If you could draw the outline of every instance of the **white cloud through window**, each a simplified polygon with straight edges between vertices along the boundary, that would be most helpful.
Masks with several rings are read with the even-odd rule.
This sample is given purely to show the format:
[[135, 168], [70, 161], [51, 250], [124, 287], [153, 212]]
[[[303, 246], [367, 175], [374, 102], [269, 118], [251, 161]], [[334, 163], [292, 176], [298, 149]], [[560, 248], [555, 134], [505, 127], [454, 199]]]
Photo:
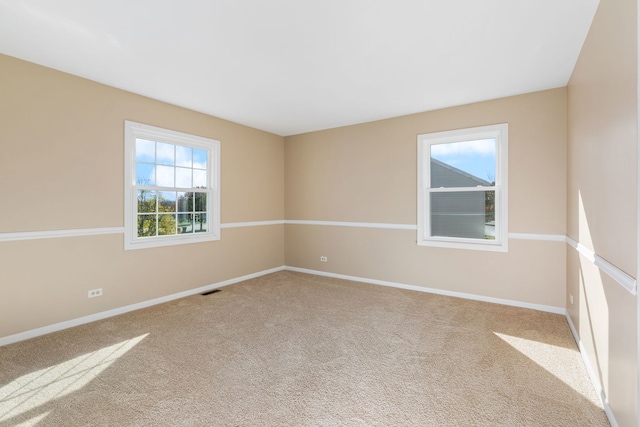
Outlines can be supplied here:
[[469, 141], [435, 144], [431, 145], [431, 156], [437, 158], [458, 155], [476, 155], [495, 156], [496, 147], [496, 143], [495, 139], [492, 138], [488, 139]]

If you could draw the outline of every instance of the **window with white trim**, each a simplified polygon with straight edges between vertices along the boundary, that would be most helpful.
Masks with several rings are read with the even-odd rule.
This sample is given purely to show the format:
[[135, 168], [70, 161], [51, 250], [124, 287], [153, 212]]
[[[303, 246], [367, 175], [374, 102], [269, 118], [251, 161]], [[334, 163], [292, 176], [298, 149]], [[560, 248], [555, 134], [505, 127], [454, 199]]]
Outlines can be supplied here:
[[220, 141], [133, 122], [125, 120], [125, 249], [145, 248], [216, 240], [220, 239], [220, 196], [219, 185], [220, 169], [219, 165]]
[[418, 135], [418, 245], [482, 250], [507, 251], [508, 238], [507, 195], [508, 123], [480, 127]]

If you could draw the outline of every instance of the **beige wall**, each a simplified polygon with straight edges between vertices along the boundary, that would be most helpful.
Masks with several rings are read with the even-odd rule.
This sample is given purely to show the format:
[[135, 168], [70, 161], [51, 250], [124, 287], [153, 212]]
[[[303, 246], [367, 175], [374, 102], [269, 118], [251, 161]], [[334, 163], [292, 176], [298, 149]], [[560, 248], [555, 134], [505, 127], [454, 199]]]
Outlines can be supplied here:
[[[636, 277], [637, 241], [637, 5], [634, 0], [603, 0], [568, 87], [284, 138], [0, 55], [0, 233], [123, 226], [123, 123], [125, 119], [221, 140], [221, 217], [223, 223], [288, 219], [416, 225], [416, 135], [423, 133], [509, 122], [509, 232], [514, 233], [568, 235], [628, 274]], [[418, 247], [414, 230], [382, 229], [291, 224], [223, 229], [221, 241], [124, 252], [122, 234], [0, 242], [0, 337], [137, 303], [283, 265], [556, 307], [566, 306], [620, 426], [636, 426], [636, 298], [569, 246], [555, 241], [510, 239], [508, 253]], [[87, 289], [104, 288], [104, 297], [87, 300]]]
[[[0, 56], [0, 198], [0, 232], [23, 232], [123, 226], [124, 119], [221, 140], [221, 223], [273, 220], [282, 220], [284, 201], [284, 142], [282, 137], [146, 98], [5, 56]], [[0, 337], [180, 292], [284, 265], [283, 225], [222, 229], [220, 241], [124, 252], [122, 234], [0, 242]], [[104, 297], [88, 300], [87, 290], [102, 287]]]
[[[561, 88], [518, 96], [285, 138], [285, 214], [287, 220], [304, 220], [416, 224], [417, 146], [417, 134], [509, 122], [509, 229], [511, 233], [565, 235], [566, 90]], [[565, 307], [565, 248], [563, 243], [555, 242], [510, 239], [508, 253], [503, 253], [422, 247], [416, 246], [416, 231], [304, 225], [287, 225], [285, 233], [286, 263], [291, 266], [354, 276], [558, 307]], [[328, 262], [319, 262], [320, 255], [328, 257]]]
[[[567, 232], [569, 236], [632, 277], [636, 277], [637, 241], [637, 103], [637, 2], [633, 0], [602, 0], [568, 86]], [[573, 295], [574, 303], [567, 302], [569, 313], [620, 426], [637, 426], [637, 397], [636, 388], [637, 356], [636, 298], [573, 249], [568, 246], [567, 287], [567, 301]]]

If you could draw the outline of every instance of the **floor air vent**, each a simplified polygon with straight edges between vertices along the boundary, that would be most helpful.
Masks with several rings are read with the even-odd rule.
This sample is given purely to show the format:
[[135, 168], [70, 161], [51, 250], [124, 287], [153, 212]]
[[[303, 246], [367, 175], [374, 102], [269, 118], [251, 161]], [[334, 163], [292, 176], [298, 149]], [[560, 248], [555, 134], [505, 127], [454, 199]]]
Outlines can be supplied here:
[[220, 292], [220, 289], [213, 289], [215, 290], [208, 291], [201, 294], [203, 296], [205, 296], [210, 295], [215, 293]]

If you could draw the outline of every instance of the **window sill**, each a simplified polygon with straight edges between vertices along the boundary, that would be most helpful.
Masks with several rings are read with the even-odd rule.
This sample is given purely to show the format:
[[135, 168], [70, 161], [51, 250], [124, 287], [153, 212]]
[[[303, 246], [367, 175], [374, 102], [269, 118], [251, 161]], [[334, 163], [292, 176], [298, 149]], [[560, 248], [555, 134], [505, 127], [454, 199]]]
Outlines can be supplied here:
[[417, 242], [418, 246], [422, 246], [455, 249], [474, 250], [496, 252], [508, 252], [508, 246], [506, 241], [498, 242], [489, 240], [483, 241], [471, 241], [464, 239], [456, 240], [458, 239], [422, 239]]
[[140, 239], [133, 241], [125, 241], [125, 250], [130, 250], [150, 248], [198, 243], [220, 240], [220, 233], [208, 233], [198, 235], [178, 236], [172, 235], [165, 238], [161, 237], [153, 237], [146, 239]]

